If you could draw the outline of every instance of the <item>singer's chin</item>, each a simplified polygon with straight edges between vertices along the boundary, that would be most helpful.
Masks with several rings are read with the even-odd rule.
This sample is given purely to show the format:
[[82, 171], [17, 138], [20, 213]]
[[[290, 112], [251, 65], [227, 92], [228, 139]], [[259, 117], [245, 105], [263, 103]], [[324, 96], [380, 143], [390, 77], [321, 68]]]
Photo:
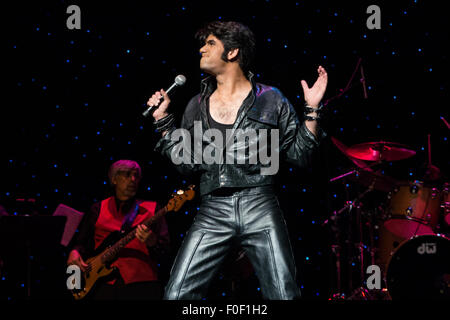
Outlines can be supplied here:
[[212, 68], [208, 68], [207, 64], [201, 61], [203, 60], [200, 60], [200, 61], [200, 70], [211, 75], [213, 75], [214, 74], [211, 69]]
[[205, 73], [209, 74], [210, 75], [215, 75], [215, 73], [211, 70], [207, 68], [204, 68], [200, 67], [200, 70], [204, 72]]

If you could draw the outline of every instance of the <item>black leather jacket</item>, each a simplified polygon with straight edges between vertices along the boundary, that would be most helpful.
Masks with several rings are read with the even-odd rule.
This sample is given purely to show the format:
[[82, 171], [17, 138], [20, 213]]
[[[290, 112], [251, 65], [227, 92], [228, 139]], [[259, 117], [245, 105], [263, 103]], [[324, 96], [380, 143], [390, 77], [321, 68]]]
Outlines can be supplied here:
[[[246, 130], [253, 129], [258, 130], [267, 128], [267, 136], [271, 137], [272, 130], [278, 129], [279, 142], [274, 151], [270, 142], [267, 143], [268, 155], [278, 152], [280, 158], [300, 167], [305, 167], [309, 165], [312, 154], [326, 134], [318, 126], [317, 137], [309, 131], [305, 125], [299, 121], [293, 107], [286, 97], [276, 88], [255, 82], [253, 74], [249, 73], [248, 77], [252, 84], [252, 91], [244, 101], [238, 112], [236, 120], [233, 126], [233, 130], [238, 129]], [[240, 164], [237, 159], [234, 164], [224, 161], [208, 164], [203, 161], [195, 161], [193, 152], [186, 156], [192, 160], [188, 163], [177, 164], [176, 168], [180, 173], [188, 175], [200, 175], [200, 192], [202, 196], [220, 188], [235, 188], [271, 185], [275, 183], [273, 174], [261, 174], [261, 169], [270, 167], [258, 158], [256, 163], [249, 161], [250, 157], [255, 155], [249, 146], [249, 139], [247, 144], [238, 142], [233, 145], [238, 150], [245, 151], [245, 163]], [[191, 138], [190, 151], [201, 150], [194, 148], [195, 122], [205, 130], [210, 128], [207, 117], [206, 103], [216, 87], [215, 78], [211, 76], [201, 81], [201, 92], [189, 101], [182, 118], [181, 127], [189, 131]], [[171, 155], [176, 151], [183, 155], [187, 148], [180, 152], [181, 145], [180, 138], [173, 134], [176, 128], [171, 128], [165, 136], [158, 141], [155, 150], [173, 162]], [[202, 153], [207, 146], [213, 144], [212, 140], [204, 136], [201, 140], [201, 147]]]

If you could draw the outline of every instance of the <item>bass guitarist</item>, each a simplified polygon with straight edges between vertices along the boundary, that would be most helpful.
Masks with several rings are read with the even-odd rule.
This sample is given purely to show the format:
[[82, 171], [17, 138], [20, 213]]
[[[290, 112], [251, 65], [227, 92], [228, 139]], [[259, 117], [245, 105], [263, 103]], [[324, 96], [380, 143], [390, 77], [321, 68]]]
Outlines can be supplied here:
[[123, 300], [127, 299], [136, 300], [157, 300], [162, 298], [162, 286], [158, 280], [158, 274], [157, 259], [168, 250], [169, 242], [169, 235], [166, 221], [163, 216], [150, 229], [141, 223], [156, 213], [160, 207], [156, 202], [140, 200], [135, 198], [141, 178], [141, 168], [137, 162], [130, 160], [119, 160], [111, 165], [108, 174], [109, 181], [114, 191], [114, 195], [93, 205], [80, 224], [79, 232], [74, 241], [74, 246], [68, 257], [67, 263], [78, 265], [83, 273], [89, 266], [85, 261], [87, 257], [93, 256], [95, 252], [112, 241], [108, 238], [121, 233], [125, 234], [136, 226], [136, 238], [123, 248], [115, 261], [110, 264], [117, 269], [109, 275], [99, 280], [87, 297], [96, 300]]

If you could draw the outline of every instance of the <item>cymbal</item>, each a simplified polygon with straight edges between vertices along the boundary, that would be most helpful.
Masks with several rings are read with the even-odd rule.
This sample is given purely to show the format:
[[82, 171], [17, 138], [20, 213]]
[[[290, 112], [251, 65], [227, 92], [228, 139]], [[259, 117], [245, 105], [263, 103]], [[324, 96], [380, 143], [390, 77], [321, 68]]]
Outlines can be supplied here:
[[389, 192], [393, 190], [395, 186], [399, 184], [398, 181], [388, 176], [382, 174], [378, 172], [374, 172], [365, 170], [356, 170], [355, 173], [348, 176], [348, 179], [366, 187], [372, 186], [374, 190], [385, 192]]
[[369, 171], [373, 171], [370, 167], [369, 168], [365, 162], [355, 158], [351, 156], [347, 153], [347, 151], [349, 147], [334, 137], [332, 135], [331, 139], [332, 141], [339, 150], [349, 159], [357, 166], [360, 168], [363, 168]]
[[414, 151], [409, 149], [405, 146], [397, 143], [384, 141], [380, 141], [378, 142], [370, 142], [358, 144], [350, 147], [346, 150], [347, 154], [353, 157], [361, 160], [372, 161], [394, 161], [399, 160], [406, 159], [415, 155], [417, 153]]

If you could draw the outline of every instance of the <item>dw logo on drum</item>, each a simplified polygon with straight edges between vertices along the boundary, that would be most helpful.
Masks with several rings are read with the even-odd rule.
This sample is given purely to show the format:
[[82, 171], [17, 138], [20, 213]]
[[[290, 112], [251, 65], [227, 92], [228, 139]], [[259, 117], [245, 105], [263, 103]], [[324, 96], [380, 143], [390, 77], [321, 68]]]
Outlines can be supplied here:
[[417, 247], [417, 251], [420, 255], [427, 254], [435, 254], [436, 252], [436, 243], [422, 243], [421, 245]]

